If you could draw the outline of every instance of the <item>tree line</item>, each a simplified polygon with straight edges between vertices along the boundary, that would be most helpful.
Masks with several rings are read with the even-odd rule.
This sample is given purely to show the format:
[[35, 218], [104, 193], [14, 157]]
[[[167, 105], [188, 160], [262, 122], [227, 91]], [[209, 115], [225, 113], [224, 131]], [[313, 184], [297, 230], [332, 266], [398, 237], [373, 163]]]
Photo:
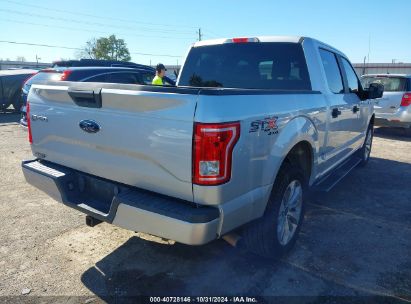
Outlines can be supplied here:
[[78, 58], [96, 59], [105, 60], [130, 61], [131, 59], [130, 53], [124, 40], [116, 37], [115, 35], [111, 35], [108, 37], [103, 37], [90, 39], [82, 49], [77, 55]]

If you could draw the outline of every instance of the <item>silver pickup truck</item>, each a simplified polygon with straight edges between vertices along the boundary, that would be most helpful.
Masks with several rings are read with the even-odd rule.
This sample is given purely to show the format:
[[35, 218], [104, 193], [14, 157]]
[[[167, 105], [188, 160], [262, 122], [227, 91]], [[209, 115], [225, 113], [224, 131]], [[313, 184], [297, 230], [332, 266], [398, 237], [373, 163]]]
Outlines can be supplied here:
[[191, 245], [204, 244], [229, 233], [236, 229], [249, 249], [263, 256], [277, 257], [287, 252], [294, 244], [304, 218], [304, 206], [310, 194], [329, 190], [355, 166], [367, 163], [372, 145], [374, 116], [372, 99], [382, 97], [383, 86], [373, 83], [367, 91], [363, 89], [347, 57], [339, 51], [314, 39], [302, 37], [253, 37], [212, 40], [197, 42], [189, 50], [175, 87], [96, 83], [61, 82], [32, 86], [28, 98], [28, 132], [34, 159], [21, 163], [26, 180], [58, 201], [87, 214], [90, 224], [103, 221], [128, 229], [147, 233]]

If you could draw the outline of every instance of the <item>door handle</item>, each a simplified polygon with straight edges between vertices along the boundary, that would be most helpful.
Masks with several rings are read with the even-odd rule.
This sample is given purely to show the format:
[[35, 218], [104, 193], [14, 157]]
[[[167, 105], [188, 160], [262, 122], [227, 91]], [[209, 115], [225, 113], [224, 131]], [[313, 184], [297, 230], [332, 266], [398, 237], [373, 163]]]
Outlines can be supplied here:
[[70, 88], [69, 88], [67, 92], [76, 105], [83, 107], [97, 108], [101, 108], [102, 106], [101, 89], [89, 90], [77, 90]]
[[341, 116], [341, 111], [337, 108], [333, 108], [332, 113], [332, 117], [335, 118], [337, 118], [340, 114]]
[[357, 105], [355, 105], [352, 110], [353, 110], [353, 113], [357, 113], [360, 109]]

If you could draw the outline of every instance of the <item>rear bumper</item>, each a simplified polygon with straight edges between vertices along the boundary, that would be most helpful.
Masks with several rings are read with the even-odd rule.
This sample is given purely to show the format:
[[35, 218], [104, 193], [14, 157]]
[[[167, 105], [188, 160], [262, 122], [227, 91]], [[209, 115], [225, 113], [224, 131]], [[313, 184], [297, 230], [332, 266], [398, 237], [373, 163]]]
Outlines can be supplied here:
[[378, 111], [375, 112], [375, 125], [379, 126], [398, 127], [402, 127], [407, 128], [411, 126], [411, 107], [401, 107], [394, 113], [378, 113]]
[[68, 206], [101, 220], [129, 230], [143, 232], [191, 245], [201, 245], [217, 238], [220, 221], [220, 212], [217, 208], [205, 206], [200, 208], [192, 203], [112, 182], [58, 165], [52, 163], [36, 160], [22, 162], [23, 172], [27, 182], [41, 190], [56, 200]]
[[388, 127], [395, 127], [410, 128], [411, 126], [411, 122], [405, 122], [394, 119], [379, 118], [375, 118], [375, 126]]

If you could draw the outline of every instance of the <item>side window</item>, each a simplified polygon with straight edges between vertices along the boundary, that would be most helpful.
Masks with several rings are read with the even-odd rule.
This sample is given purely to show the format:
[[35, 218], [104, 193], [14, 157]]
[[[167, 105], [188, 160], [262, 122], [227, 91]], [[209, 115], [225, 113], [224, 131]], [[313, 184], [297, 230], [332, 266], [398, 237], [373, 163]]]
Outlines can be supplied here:
[[141, 75], [143, 84], [150, 85], [152, 84], [152, 81], [155, 75], [152, 73], [144, 73]]
[[341, 57], [341, 58], [345, 72], [347, 77], [349, 92], [352, 93], [358, 93], [359, 91], [359, 81], [357, 76], [351, 65], [345, 58]]
[[320, 49], [320, 54], [322, 62], [325, 72], [329, 88], [332, 92], [337, 94], [340, 93], [344, 93], [343, 81], [341, 74], [335, 54], [329, 51], [323, 50], [325, 49]]
[[139, 84], [139, 82], [134, 73], [113, 73], [108, 75], [108, 82], [113, 83], [132, 84]]
[[86, 82], [107, 82], [107, 75], [105, 74], [99, 74], [101, 75], [97, 75], [83, 81]]

